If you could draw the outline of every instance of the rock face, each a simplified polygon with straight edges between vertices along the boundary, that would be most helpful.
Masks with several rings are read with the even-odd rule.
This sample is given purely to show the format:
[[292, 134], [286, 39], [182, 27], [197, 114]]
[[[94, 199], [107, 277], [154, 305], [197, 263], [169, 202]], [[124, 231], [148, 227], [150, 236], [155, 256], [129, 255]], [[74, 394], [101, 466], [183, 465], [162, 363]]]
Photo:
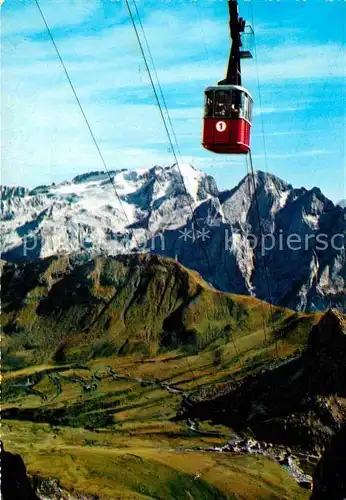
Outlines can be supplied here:
[[328, 499], [343, 500], [346, 496], [346, 424], [333, 438], [329, 446], [318, 464], [314, 473], [313, 482], [313, 493], [310, 500], [321, 500]]
[[310, 333], [307, 357], [314, 361], [315, 365], [318, 369], [312, 378], [315, 384], [322, 388], [324, 392], [346, 395], [346, 364], [345, 360], [346, 352], [346, 320], [345, 316], [335, 309], [328, 311]]
[[346, 309], [345, 293], [346, 271], [344, 242], [346, 231], [346, 209], [335, 205], [323, 195], [319, 189], [296, 189], [273, 175], [256, 171], [254, 178], [247, 176], [234, 189], [220, 192], [213, 178], [187, 165], [181, 165], [182, 178], [176, 166], [163, 168], [157, 166], [148, 170], [124, 170], [111, 172], [111, 182], [106, 172], [93, 172], [77, 176], [72, 181], [50, 186], [40, 186], [29, 192], [23, 188], [2, 188], [2, 246], [3, 258], [10, 261], [41, 258], [46, 256], [76, 253], [112, 255], [131, 252], [152, 252], [176, 258], [183, 264], [198, 271], [207, 281], [220, 290], [236, 293], [255, 295], [272, 303], [282, 305], [298, 310], [321, 310], [336, 306]]
[[26, 467], [20, 455], [16, 455], [4, 450], [3, 443], [1, 443], [1, 496], [2, 500], [39, 500], [39, 497], [37, 496], [32, 488], [26, 473]]
[[299, 448], [317, 455], [322, 452], [333, 434], [339, 430], [346, 420], [346, 341], [345, 318], [336, 311], [330, 310], [323, 316], [318, 324], [311, 330], [307, 349], [300, 357], [286, 360], [277, 366], [242, 380], [235, 386], [230, 386], [228, 393], [196, 401], [195, 406], [187, 409], [180, 418], [205, 419], [228, 425], [239, 432], [250, 428], [258, 440]]

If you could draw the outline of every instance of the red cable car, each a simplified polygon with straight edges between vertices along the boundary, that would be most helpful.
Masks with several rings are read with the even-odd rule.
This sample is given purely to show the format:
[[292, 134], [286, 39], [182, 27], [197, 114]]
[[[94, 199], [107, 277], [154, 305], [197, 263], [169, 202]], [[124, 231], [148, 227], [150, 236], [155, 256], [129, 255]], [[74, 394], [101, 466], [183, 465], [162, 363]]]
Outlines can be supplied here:
[[205, 90], [205, 99], [203, 133], [202, 144], [204, 148], [215, 153], [228, 154], [244, 154], [250, 152], [250, 136], [253, 100], [250, 94], [241, 84], [241, 77], [240, 60], [252, 57], [249, 51], [240, 50], [242, 43], [240, 34], [245, 28], [245, 21], [238, 17], [238, 4], [236, 0], [228, 0], [230, 15], [230, 28], [232, 43], [226, 78], [219, 82], [217, 86], [209, 87]]
[[234, 85], [221, 85], [213, 87], [208, 87], [205, 91], [205, 108], [204, 112], [203, 147], [216, 153], [233, 154], [238, 154], [247, 153], [250, 149], [250, 134], [252, 114], [252, 97], [246, 89], [240, 86]]

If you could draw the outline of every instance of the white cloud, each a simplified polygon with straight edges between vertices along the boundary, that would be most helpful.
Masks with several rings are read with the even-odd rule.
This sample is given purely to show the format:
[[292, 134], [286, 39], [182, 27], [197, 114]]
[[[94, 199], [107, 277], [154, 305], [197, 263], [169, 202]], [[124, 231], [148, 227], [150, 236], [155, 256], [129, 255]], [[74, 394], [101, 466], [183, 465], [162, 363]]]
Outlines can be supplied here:
[[[323, 132], [324, 131], [300, 130], [291, 130], [289, 131], [283, 131], [269, 132], [265, 132], [265, 136], [292, 136], [299, 135], [314, 134]], [[252, 134], [252, 137], [263, 137], [263, 132], [259, 133]]]
[[292, 106], [282, 106], [278, 105], [276, 106], [258, 108], [260, 107], [254, 107], [253, 114], [253, 116], [259, 116], [262, 114], [285, 113], [286, 112], [295, 112], [300, 110], [303, 109], [303, 106], [296, 107]]
[[329, 155], [333, 154], [334, 151], [319, 149], [312, 150], [313, 150], [303, 151], [290, 152], [286, 153], [270, 154], [266, 155], [262, 154], [256, 154], [252, 155], [254, 159], [255, 158], [258, 159], [262, 159], [266, 157], [270, 159], [283, 159], [301, 157], [315, 157], [321, 155]]
[[[15, 0], [12, 2], [5, 2], [2, 8], [2, 12], [1, 33], [3, 38], [22, 35], [32, 35], [36, 33], [45, 32], [46, 28], [34, 1], [22, 0]], [[72, 27], [80, 24], [89, 19], [97, 7], [98, 3], [96, 0], [90, 0], [86, 1], [78, 0], [45, 0], [40, 2], [40, 6], [47, 21], [50, 29]]]

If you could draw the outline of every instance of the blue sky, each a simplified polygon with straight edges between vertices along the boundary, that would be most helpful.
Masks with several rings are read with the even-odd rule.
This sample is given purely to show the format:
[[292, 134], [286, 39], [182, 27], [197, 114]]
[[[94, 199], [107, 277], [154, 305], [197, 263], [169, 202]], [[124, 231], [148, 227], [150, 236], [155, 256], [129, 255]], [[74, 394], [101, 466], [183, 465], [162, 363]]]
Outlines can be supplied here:
[[[243, 83], [253, 95], [255, 103], [252, 137], [252, 151], [255, 168], [269, 171], [298, 187], [318, 187], [335, 202], [345, 197], [345, 143], [346, 1], [342, 0], [271, 0], [239, 0], [240, 14], [254, 27], [257, 58], [243, 62]], [[124, 0], [40, 0], [41, 5], [109, 168], [146, 168], [155, 165], [169, 165], [174, 162]], [[33, 0], [6, 0], [2, 6], [2, 184], [29, 186], [66, 180], [83, 172], [103, 168]], [[136, 0], [138, 6], [184, 161], [188, 162], [214, 176], [220, 188], [232, 188], [246, 173], [245, 157], [212, 155], [200, 145], [204, 88], [224, 78], [229, 49], [227, 0]]]

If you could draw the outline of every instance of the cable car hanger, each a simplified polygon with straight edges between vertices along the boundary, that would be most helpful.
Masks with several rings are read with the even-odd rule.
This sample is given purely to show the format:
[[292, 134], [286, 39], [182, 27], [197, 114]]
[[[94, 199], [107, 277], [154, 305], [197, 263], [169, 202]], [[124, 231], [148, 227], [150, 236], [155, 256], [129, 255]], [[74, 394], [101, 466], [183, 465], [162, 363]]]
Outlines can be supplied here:
[[217, 86], [208, 87], [205, 91], [205, 103], [202, 145], [206, 149], [215, 153], [228, 154], [242, 154], [250, 152], [250, 134], [252, 114], [252, 106], [253, 100], [249, 92], [242, 85], [240, 60], [253, 57], [249, 50], [241, 50], [242, 46], [241, 33], [245, 32], [245, 20], [238, 15], [238, 0], [228, 0], [230, 19], [229, 24], [232, 43], [226, 74], [226, 78], [218, 82]]
[[229, 26], [230, 28], [230, 35], [232, 42], [227, 71], [226, 78], [218, 83], [218, 85], [235, 85], [242, 86], [241, 75], [240, 59], [252, 58], [250, 51], [240, 50], [242, 46], [241, 33], [245, 32], [245, 25], [246, 23], [244, 19], [238, 15], [238, 4], [237, 0], [228, 0], [228, 4], [230, 16]]

